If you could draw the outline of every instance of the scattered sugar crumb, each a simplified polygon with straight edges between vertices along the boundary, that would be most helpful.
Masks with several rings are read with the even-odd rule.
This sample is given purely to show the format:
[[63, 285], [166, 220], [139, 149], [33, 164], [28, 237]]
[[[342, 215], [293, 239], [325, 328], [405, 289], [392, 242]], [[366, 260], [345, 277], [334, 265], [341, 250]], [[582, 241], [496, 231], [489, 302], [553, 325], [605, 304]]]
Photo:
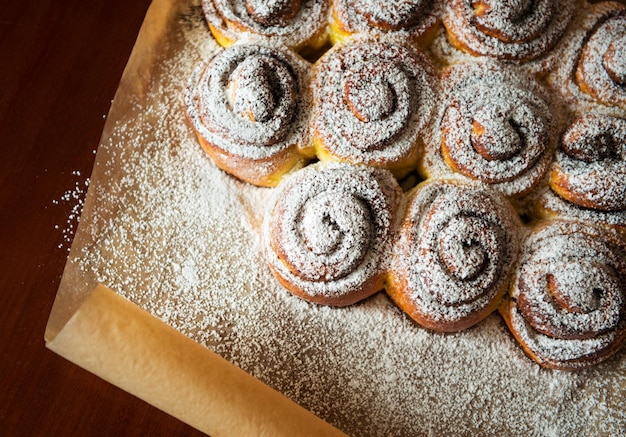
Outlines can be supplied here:
[[[168, 37], [164, 58], [144, 99], [132, 96], [128, 116], [118, 116], [111, 136], [100, 148], [82, 223], [71, 253], [67, 273], [88, 283], [103, 283], [351, 435], [356, 436], [417, 435], [623, 435], [626, 428], [626, 352], [591, 369], [573, 373], [544, 370], [527, 358], [513, 339], [501, 318], [494, 314], [475, 327], [460, 333], [439, 335], [417, 326], [381, 292], [357, 305], [340, 309], [313, 305], [294, 297], [278, 285], [257, 250], [260, 205], [264, 204], [270, 190], [248, 186], [218, 170], [198, 144], [186, 120], [183, 97], [188, 78], [196, 66], [217, 48], [211, 41], [196, 4]], [[67, 199], [80, 192], [78, 186], [70, 190]]]

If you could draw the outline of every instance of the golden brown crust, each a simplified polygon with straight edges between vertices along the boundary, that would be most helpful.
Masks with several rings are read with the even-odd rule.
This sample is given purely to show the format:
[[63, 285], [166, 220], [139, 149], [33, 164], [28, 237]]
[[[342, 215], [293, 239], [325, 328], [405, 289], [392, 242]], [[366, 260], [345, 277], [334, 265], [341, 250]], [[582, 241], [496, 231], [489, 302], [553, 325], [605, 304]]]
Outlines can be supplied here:
[[[534, 312], [535, 303], [524, 294], [504, 299], [511, 277], [509, 266], [517, 256], [521, 224], [508, 199], [524, 209], [547, 189], [551, 196], [586, 211], [594, 209], [606, 214], [624, 210], [626, 195], [605, 200], [626, 177], [606, 177], [597, 169], [574, 180], [560, 157], [549, 172], [559, 135], [570, 112], [556, 113], [561, 102], [528, 71], [543, 73], [552, 64], [544, 57], [561, 37], [571, 17], [573, 5], [550, 2], [533, 2], [538, 11], [512, 13], [503, 0], [452, 0], [446, 13], [448, 38], [455, 47], [484, 59], [474, 59], [447, 46], [466, 62], [452, 62], [442, 69], [442, 80], [427, 54], [399, 41], [398, 35], [409, 35], [418, 19], [408, 17], [415, 2], [402, 0], [399, 11], [374, 10], [365, 2], [349, 3], [371, 31], [346, 20], [345, 2], [338, 0], [333, 5], [331, 26], [338, 42], [312, 66], [294, 67], [297, 71], [311, 71], [313, 87], [268, 94], [262, 84], [268, 73], [228, 72], [228, 102], [237, 116], [251, 123], [263, 123], [270, 109], [272, 96], [315, 96], [312, 116], [300, 125], [304, 139], [288, 143], [270, 156], [238, 154], [214, 138], [222, 129], [196, 128], [214, 117], [204, 110], [189, 114], [202, 145], [217, 165], [245, 181], [262, 186], [276, 186], [286, 172], [301, 166], [307, 158], [316, 157], [323, 162], [295, 173], [280, 186], [264, 228], [265, 250], [269, 265], [280, 284], [296, 296], [317, 304], [340, 306], [353, 304], [384, 288], [395, 303], [420, 325], [437, 332], [455, 332], [474, 326], [498, 308], [511, 328], [544, 324], [545, 319], [520, 322], [522, 317]], [[545, 356], [528, 337], [565, 335], [565, 340], [594, 341], [606, 331], [589, 331], [584, 334], [539, 330], [535, 333], [512, 332], [529, 356], [546, 367], [562, 369], [584, 368], [613, 354], [625, 337], [622, 329], [596, 353], [563, 359], [549, 356], [564, 349], [559, 343]], [[339, 189], [334, 171], [349, 173], [356, 169], [358, 185], [378, 184], [388, 207], [383, 238], [373, 230], [371, 206], [363, 206], [363, 195], [351, 193], [351, 201], [321, 194], [329, 185], [344, 196], [349, 190]], [[359, 222], [358, 229], [345, 240], [367, 240], [376, 233], [375, 260], [360, 247], [345, 249], [346, 260], [327, 255], [342, 224]], [[276, 2], [278, 16], [249, 0], [245, 10], [263, 26], [271, 26], [297, 17], [298, 3]], [[588, 163], [603, 160], [620, 161], [623, 150], [603, 143], [588, 153], [564, 141], [559, 155]], [[609, 79], [623, 87], [621, 38], [614, 38], [603, 53], [601, 63]], [[552, 273], [546, 276], [546, 287], [563, 310], [575, 313], [581, 309], [568, 293], [571, 283]], [[388, 174], [401, 178], [417, 167], [428, 180], [402, 199], [396, 182]], [[221, 27], [209, 20], [210, 27], [221, 44], [233, 44], [233, 31], [251, 31], [236, 21]], [[568, 133], [572, 143], [584, 142], [596, 129], [584, 122], [583, 130]], [[284, 203], [280, 196], [316, 199], [313, 207]], [[476, 13], [470, 18], [458, 18], [452, 8], [462, 4]], [[400, 201], [407, 201], [403, 223], [394, 223]], [[248, 88], [266, 98], [260, 105], [249, 100]], [[422, 44], [436, 26], [430, 23], [416, 40]], [[460, 32], [455, 27], [464, 20], [472, 23], [472, 30]], [[531, 219], [555, 212], [541, 203], [543, 210]], [[275, 136], [270, 136], [265, 148], [281, 143]], [[276, 50], [276, 44], [264, 42], [265, 50]], [[313, 262], [303, 256], [306, 251], [315, 253]], [[369, 273], [352, 273], [365, 265]], [[551, 21], [558, 15], [563, 19], [557, 26]], [[283, 222], [289, 214], [297, 221]], [[350, 211], [357, 219], [343, 217]], [[307, 188], [292, 186], [294, 180]], [[297, 77], [299, 85], [309, 80]], [[583, 52], [580, 66], [588, 58]], [[589, 184], [597, 176], [598, 186]], [[208, 74], [196, 83], [207, 82]], [[622, 136], [612, 143], [624, 143]], [[194, 104], [202, 100], [196, 93]]]
[[401, 228], [388, 280], [387, 292], [400, 308], [422, 326], [441, 332], [451, 332], [465, 329], [481, 321], [498, 307], [508, 285], [509, 267], [517, 255], [518, 222], [515, 213], [505, 199], [496, 193], [474, 184], [468, 184], [457, 181], [436, 181], [420, 184], [410, 196]]
[[283, 175], [312, 157], [313, 151], [309, 144], [310, 100], [308, 82], [309, 64], [287, 48], [262, 43], [248, 44], [240, 43], [218, 52], [206, 65], [200, 67], [192, 77], [186, 99], [187, 114], [202, 146], [220, 168], [243, 180], [259, 186], [276, 186]]
[[534, 2], [518, 2], [514, 4], [500, 0], [450, 0], [444, 16], [444, 23], [450, 43], [455, 47], [476, 56], [488, 56], [502, 61], [523, 62], [539, 58], [549, 52], [561, 38], [573, 15], [576, 3], [569, 0], [542, 0]]
[[626, 333], [626, 295], [624, 286], [626, 277], [626, 255], [624, 243], [617, 235], [579, 222], [554, 220], [541, 223], [532, 229], [532, 233], [522, 247], [522, 252], [510, 290], [510, 294], [500, 307], [500, 311], [511, 331], [527, 355], [544, 367], [566, 370], [574, 370], [592, 366], [608, 358], [622, 347]]
[[203, 0], [202, 5], [209, 28], [220, 45], [227, 47], [240, 40], [252, 40], [260, 38], [270, 38], [274, 41], [299, 51], [306, 52], [312, 52], [318, 50], [326, 44], [328, 39], [327, 24], [327, 16], [330, 6], [328, 0], [279, 0], [270, 2], [257, 0]]
[[286, 179], [275, 193], [264, 224], [264, 252], [268, 263], [274, 274], [283, 286], [294, 294], [311, 302], [337, 306], [350, 305], [382, 289], [398, 205], [401, 194], [398, 184], [388, 171], [369, 167], [332, 163], [328, 164], [318, 163], [305, 168]]
[[626, 119], [610, 116], [589, 113], [577, 118], [563, 135], [556, 162], [553, 167], [550, 183], [551, 188], [564, 199], [582, 207], [602, 211], [619, 211], [626, 210], [626, 167], [624, 163], [626, 156]]
[[330, 27], [330, 36], [333, 43], [342, 42], [352, 35], [382, 36], [404, 40], [409, 40], [423, 47], [427, 45], [432, 39], [441, 19], [442, 5], [441, 0], [406, 0], [399, 2], [383, 2], [372, 0], [332, 0], [332, 15]]
[[521, 198], [537, 187], [549, 168], [558, 139], [558, 123], [551, 111], [551, 99], [548, 94], [532, 77], [506, 69], [496, 63], [488, 61], [461, 63], [447, 69], [443, 77], [443, 94], [439, 122], [427, 148], [420, 167], [426, 177], [444, 177], [452, 173], [458, 173], [470, 179], [484, 183], [511, 198]]
[[317, 154], [320, 160], [326, 160], [370, 165], [391, 170], [400, 177], [415, 167], [421, 144], [420, 138], [428, 127], [434, 112], [438, 90], [438, 79], [434, 72], [434, 67], [423, 53], [407, 46], [374, 39], [356, 39], [343, 44], [338, 44], [317, 61], [314, 72], [313, 85], [315, 100], [313, 135]]
[[605, 2], [594, 6], [599, 15], [593, 27], [586, 36], [576, 67], [575, 75], [577, 84], [583, 92], [604, 105], [616, 106], [626, 110], [626, 7], [613, 2]]

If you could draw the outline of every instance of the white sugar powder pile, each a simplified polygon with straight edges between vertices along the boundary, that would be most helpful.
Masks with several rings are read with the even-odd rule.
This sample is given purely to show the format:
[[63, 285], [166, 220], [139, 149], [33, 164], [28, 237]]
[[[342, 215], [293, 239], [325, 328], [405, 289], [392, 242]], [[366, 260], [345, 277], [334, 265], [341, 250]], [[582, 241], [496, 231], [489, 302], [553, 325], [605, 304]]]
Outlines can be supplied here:
[[543, 370], [524, 355], [499, 316], [493, 315], [474, 328], [455, 334], [435, 334], [414, 324], [382, 292], [357, 305], [340, 309], [313, 305], [292, 296], [277, 284], [260, 255], [257, 230], [271, 190], [247, 186], [218, 170], [202, 150], [186, 120], [183, 96], [186, 82], [201, 59], [215, 49], [197, 6], [184, 19], [176, 18], [176, 31], [163, 42], [166, 52], [145, 96], [132, 98], [136, 116], [119, 118], [108, 141], [101, 146], [80, 231], [69, 262], [69, 275], [103, 283], [353, 436], [467, 435], [623, 435], [626, 423], [626, 353], [622, 352], [610, 360], [587, 371], [569, 373]]

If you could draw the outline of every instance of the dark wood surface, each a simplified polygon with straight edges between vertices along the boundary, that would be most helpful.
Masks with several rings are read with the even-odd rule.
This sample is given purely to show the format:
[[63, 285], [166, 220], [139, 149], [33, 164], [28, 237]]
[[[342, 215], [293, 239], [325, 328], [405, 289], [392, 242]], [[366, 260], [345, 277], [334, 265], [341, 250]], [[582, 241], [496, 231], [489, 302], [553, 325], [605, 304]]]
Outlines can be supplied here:
[[67, 222], [78, 199], [63, 200], [65, 193], [75, 191], [90, 174], [106, 115], [150, 0], [56, 0], [0, 1], [0, 436], [91, 436], [202, 435], [191, 428], [45, 349], [43, 337], [46, 323], [62, 273], [71, 239], [73, 221]]

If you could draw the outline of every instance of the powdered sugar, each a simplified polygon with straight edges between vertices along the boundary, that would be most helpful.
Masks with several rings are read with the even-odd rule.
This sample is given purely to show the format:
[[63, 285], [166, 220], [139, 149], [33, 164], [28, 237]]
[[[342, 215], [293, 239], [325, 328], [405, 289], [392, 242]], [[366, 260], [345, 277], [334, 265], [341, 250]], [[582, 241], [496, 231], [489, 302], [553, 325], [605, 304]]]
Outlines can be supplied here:
[[594, 434], [619, 435], [626, 423], [623, 389], [626, 383], [625, 352], [594, 368], [575, 373], [560, 373], [542, 369], [525, 357], [498, 316], [491, 316], [473, 329], [450, 335], [435, 334], [416, 325], [381, 293], [354, 306], [339, 309], [313, 305], [290, 295], [276, 283], [257, 250], [251, 250], [258, 236], [258, 227], [271, 190], [246, 185], [221, 172], [202, 151], [185, 119], [183, 96], [187, 78], [197, 63], [217, 50], [204, 26], [185, 24], [203, 19], [197, 15], [178, 22], [160, 49], [164, 54], [145, 94], [121, 96], [116, 108], [109, 119], [115, 124], [100, 147], [89, 193], [64, 280], [84, 285], [87, 291], [99, 280], [180, 330], [353, 436], [395, 435]]
[[473, 2], [469, 0], [451, 0], [445, 10], [444, 21], [446, 28], [457, 44], [474, 55], [494, 57], [502, 60], [520, 62], [537, 58], [547, 53], [557, 42], [563, 34], [573, 15], [575, 2], [568, 0], [551, 1], [551, 0], [507, 2], [495, 0], [487, 0], [479, 2]]
[[208, 23], [228, 37], [231, 41], [242, 40], [258, 37], [270, 37], [290, 47], [298, 48], [325, 32], [330, 8], [328, 0], [304, 0], [300, 3], [292, 1], [290, 6], [284, 6], [279, 10], [272, 13], [268, 10], [263, 8], [263, 2], [253, 2], [253, 7], [248, 9], [246, 0], [203, 0], [202, 3]]
[[[587, 43], [595, 32], [607, 21], [620, 16], [619, 20], [624, 20], [624, 5], [614, 2], [599, 2], [595, 4], [586, 4], [584, 8], [580, 10], [567, 33], [555, 51], [555, 55], [559, 57], [560, 61], [554, 70], [547, 78], [549, 85], [555, 89], [564, 97], [574, 113], [597, 112], [620, 116], [624, 116], [624, 105], [619, 103], [619, 99], [613, 101], [609, 100], [600, 101], [580, 88], [580, 79], [581, 75], [577, 73]], [[601, 61], [599, 65], [585, 67], [581, 67], [590, 72], [596, 70], [595, 74], [585, 74], [589, 83], [596, 83], [607, 76]], [[597, 35], [594, 39], [600, 44], [606, 46], [610, 45], [611, 41], [607, 36]], [[587, 49], [590, 55], [597, 57], [603, 57], [605, 51], [598, 52], [599, 48]], [[607, 82], [607, 89], [602, 93], [613, 92], [616, 87]], [[625, 26], [621, 25], [622, 32]], [[620, 27], [616, 26], [618, 32]]]
[[557, 157], [551, 181], [551, 185], [555, 191], [570, 201], [581, 206], [605, 212], [618, 212], [626, 210], [626, 168], [625, 164], [626, 154], [626, 119], [592, 114], [588, 114], [577, 119], [564, 134], [562, 145]]
[[497, 194], [482, 190], [476, 186], [455, 182], [435, 180], [422, 185], [411, 195], [395, 260], [392, 266], [396, 276], [405, 277], [406, 290], [396, 290], [393, 294], [402, 294], [415, 305], [419, 317], [432, 320], [444, 329], [447, 324], [463, 324], [463, 320], [485, 312], [503, 294], [511, 266], [518, 253], [519, 224], [511, 207]]
[[583, 49], [577, 66], [576, 75], [579, 86], [599, 101], [607, 105], [615, 105], [626, 109], [626, 90], [623, 83], [618, 82], [625, 77], [626, 62], [623, 58], [619, 58], [620, 52], [623, 56], [625, 50], [623, 47], [626, 42], [626, 11], [623, 11], [615, 16], [607, 19], [591, 33]]
[[59, 249], [65, 248], [69, 254], [72, 240], [77, 228], [81, 215], [90, 180], [89, 178], [81, 178], [80, 171], [75, 171], [71, 173], [80, 179], [76, 181], [73, 189], [65, 191], [59, 200], [53, 200], [53, 204], [58, 205], [62, 203], [69, 203], [70, 207], [70, 212], [67, 218], [67, 222], [63, 225], [55, 225], [55, 229], [61, 229], [62, 235], [62, 242], [58, 246]]
[[266, 258], [277, 275], [315, 301], [326, 298], [329, 303], [346, 301], [352, 295], [364, 297], [380, 289], [392, 238], [396, 211], [400, 196], [400, 189], [390, 173], [380, 169], [334, 164], [323, 166], [319, 164], [301, 170], [283, 183], [275, 195], [275, 204], [269, 209], [265, 231]]
[[[438, 92], [438, 83], [431, 63], [422, 53], [404, 46], [370, 39], [356, 39], [349, 43], [336, 45], [316, 63], [314, 73], [315, 121], [315, 133], [319, 138], [318, 146], [336, 159], [354, 163], [375, 165], [387, 168], [409, 168], [414, 160], [420, 134], [427, 127], [433, 113]], [[361, 108], [376, 105], [365, 100], [369, 95], [378, 100], [378, 95], [369, 91], [356, 89], [366, 76], [371, 84], [379, 84], [382, 89], [378, 93], [391, 95], [391, 100], [371, 117], [365, 117]]]
[[[596, 363], [608, 354], [626, 336], [626, 321], [623, 317], [624, 297], [622, 289], [626, 274], [626, 254], [622, 243], [599, 229], [571, 222], [556, 222], [537, 229], [526, 242], [524, 250], [512, 289], [511, 296], [516, 305], [512, 305], [509, 314], [513, 328], [522, 341], [539, 359], [553, 365], [579, 368], [587, 362]], [[580, 287], [588, 291], [582, 295], [577, 291]], [[594, 295], [589, 294], [589, 290], [594, 290]]]
[[201, 75], [197, 73], [191, 78], [187, 110], [196, 130], [212, 144], [235, 155], [253, 159], [260, 159], [273, 156], [296, 144], [306, 143], [309, 122], [310, 104], [307, 96], [309, 65], [295, 54], [284, 48], [263, 44], [240, 44], [219, 52], [206, 67]]
[[372, 0], [338, 0], [333, 3], [333, 17], [336, 21], [336, 25], [344, 32], [352, 34], [383, 35], [418, 39], [428, 33], [431, 28], [440, 20], [441, 10], [441, 0], [396, 0], [384, 2], [379, 2]]
[[[422, 165], [426, 176], [444, 176], [456, 171], [472, 179], [481, 181], [510, 197], [522, 197], [538, 184], [550, 165], [557, 142], [557, 135], [560, 119], [550, 109], [547, 93], [527, 76], [504, 70], [492, 62], [476, 62], [456, 65], [446, 70], [444, 80], [443, 103], [440, 107], [439, 122], [425, 152]], [[513, 141], [505, 146], [500, 144], [500, 150], [494, 147], [493, 142], [508, 138]], [[484, 122], [485, 116], [489, 116], [489, 122]]]

